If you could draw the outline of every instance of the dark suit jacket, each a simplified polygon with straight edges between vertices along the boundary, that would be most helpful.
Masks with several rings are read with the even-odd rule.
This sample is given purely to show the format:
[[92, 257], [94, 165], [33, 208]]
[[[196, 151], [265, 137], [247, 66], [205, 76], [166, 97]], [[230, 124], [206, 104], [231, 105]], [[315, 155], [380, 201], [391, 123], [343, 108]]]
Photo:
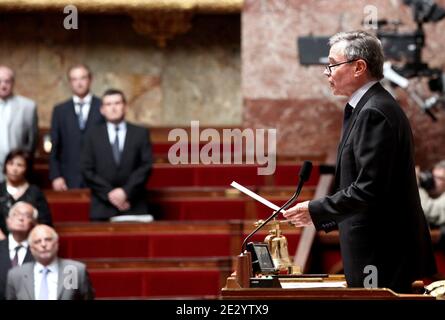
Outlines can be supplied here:
[[[0, 241], [0, 300], [5, 300], [6, 284], [8, 271], [12, 268], [11, 262], [9, 254], [9, 242], [7, 237], [5, 240]], [[23, 263], [35, 261], [28, 247], [28, 249], [24, 259]]]
[[36, 185], [30, 184], [28, 188], [23, 195], [16, 200], [7, 192], [6, 186], [6, 182], [2, 182], [0, 185], [0, 228], [6, 235], [8, 232], [5, 221], [11, 207], [17, 202], [22, 201], [27, 202], [33, 205], [38, 211], [38, 217], [37, 222], [43, 224], [47, 225], [52, 226], [52, 218], [49, 206], [43, 192]]
[[[152, 159], [151, 146], [148, 129], [127, 123], [127, 132], [121, 157], [120, 166], [115, 163], [112, 153], [112, 148], [110, 144], [106, 124], [101, 125], [91, 130], [86, 137], [84, 147], [82, 153], [82, 172], [87, 185], [91, 189], [92, 193], [90, 216], [92, 220], [103, 220], [121, 214], [146, 214], [147, 212], [145, 185], [147, 181], [152, 165]], [[108, 194], [112, 189], [119, 187], [124, 189], [132, 207], [127, 212], [121, 212], [108, 201]]]
[[335, 194], [309, 203], [309, 210], [316, 229], [329, 231], [338, 226], [340, 235], [340, 242], [345, 274], [349, 287], [363, 287], [366, 275], [364, 269], [366, 265], [374, 265], [378, 271], [378, 286], [391, 288], [400, 292], [408, 291], [412, 281], [432, 275], [436, 270], [429, 230], [420, 203], [415, 172], [412, 131], [409, 122], [401, 108], [393, 98], [378, 82], [370, 88], [362, 98], [354, 110], [338, 149], [335, 182]]
[[79, 129], [78, 118], [75, 112], [74, 104], [72, 98], [54, 107], [51, 125], [51, 134], [52, 148], [50, 158], [50, 171], [49, 176], [50, 180], [60, 177], [64, 178], [67, 184], [68, 188], [80, 188], [84, 187], [80, 166], [80, 154], [82, 146], [82, 141], [85, 134], [93, 127], [105, 122], [100, 112], [101, 100], [95, 96], [93, 96], [88, 117], [84, 132]]
[[[94, 291], [85, 264], [72, 260], [58, 258], [58, 279], [57, 300], [89, 300], [94, 299]], [[28, 262], [30, 263], [25, 263], [20, 267], [16, 267], [10, 270], [7, 277], [6, 298], [9, 300], [35, 300], [34, 287], [34, 262]], [[74, 280], [77, 279], [77, 287], [73, 288], [68, 288], [64, 286], [67, 284], [74, 285]], [[76, 275], [72, 274], [76, 271]]]

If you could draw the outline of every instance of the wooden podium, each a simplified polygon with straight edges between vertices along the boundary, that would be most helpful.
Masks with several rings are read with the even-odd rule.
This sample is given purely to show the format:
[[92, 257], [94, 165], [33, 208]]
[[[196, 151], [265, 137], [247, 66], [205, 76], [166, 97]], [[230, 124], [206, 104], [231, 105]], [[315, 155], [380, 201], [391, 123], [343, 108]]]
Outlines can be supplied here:
[[228, 277], [226, 285], [221, 291], [221, 299], [228, 300], [256, 300], [260, 299], [269, 300], [436, 300], [432, 296], [420, 294], [398, 294], [391, 290], [386, 288], [367, 289], [365, 288], [356, 288], [334, 287], [344, 281], [344, 275], [331, 275], [321, 278], [312, 278], [308, 277], [298, 278], [284, 277], [282, 278], [278, 277], [283, 288], [241, 288], [234, 277]]

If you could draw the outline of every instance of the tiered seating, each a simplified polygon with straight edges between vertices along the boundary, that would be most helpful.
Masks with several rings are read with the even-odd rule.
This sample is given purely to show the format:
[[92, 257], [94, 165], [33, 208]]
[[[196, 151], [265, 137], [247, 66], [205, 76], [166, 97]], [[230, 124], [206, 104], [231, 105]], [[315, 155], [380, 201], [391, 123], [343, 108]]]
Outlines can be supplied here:
[[[60, 255], [85, 261], [90, 268], [91, 277], [99, 298], [116, 297], [209, 296], [217, 295], [226, 278], [233, 268], [231, 264], [231, 257], [238, 255], [245, 235], [251, 231], [254, 225], [238, 220], [226, 222], [155, 222], [150, 224], [130, 223], [105, 223], [61, 224], [57, 227], [60, 235]], [[295, 250], [299, 237], [300, 230], [289, 226], [284, 226], [289, 242], [291, 252]], [[267, 230], [262, 230], [254, 239], [262, 241], [267, 234]], [[112, 284], [116, 280], [116, 287]]]
[[[148, 200], [152, 214], [158, 219], [165, 220], [218, 220], [241, 219], [263, 219], [271, 214], [270, 209], [233, 189], [229, 189], [217, 187], [192, 188], [184, 187], [176, 188], [162, 188], [154, 190], [149, 190]], [[45, 191], [55, 222], [85, 222], [89, 220], [90, 191], [83, 190], [72, 190], [62, 193], [49, 190]], [[295, 192], [293, 187], [282, 187], [273, 189], [268, 187], [252, 189], [277, 205], [281, 205]], [[314, 191], [314, 187], [306, 187], [300, 195], [300, 201], [312, 199]]]
[[[260, 194], [277, 205], [282, 204], [294, 193], [302, 160], [313, 159], [314, 170], [299, 199], [301, 201], [313, 198], [320, 175], [320, 166], [325, 156], [278, 158], [275, 175], [259, 176], [257, 165], [204, 165], [200, 164], [178, 165], [169, 165], [167, 154], [174, 142], [167, 141], [169, 128], [151, 129], [155, 164], [147, 186], [150, 209], [157, 221], [148, 224], [134, 223], [93, 223], [88, 221], [90, 194], [88, 190], [77, 190], [61, 193], [45, 190], [60, 239], [60, 256], [80, 260], [87, 263], [98, 298], [216, 297], [233, 269], [232, 258], [240, 253], [242, 240], [253, 228], [253, 221], [270, 215], [272, 211], [229, 186], [234, 180]], [[49, 189], [47, 156], [40, 147], [35, 165], [38, 184]], [[290, 254], [295, 253], [300, 237], [300, 229], [285, 225], [284, 231], [289, 243]], [[243, 152], [222, 141], [216, 148], [230, 148], [232, 152]], [[262, 241], [267, 234], [267, 230], [263, 230], [251, 240]], [[201, 142], [198, 152], [207, 144]], [[193, 150], [188, 146], [189, 154]]]

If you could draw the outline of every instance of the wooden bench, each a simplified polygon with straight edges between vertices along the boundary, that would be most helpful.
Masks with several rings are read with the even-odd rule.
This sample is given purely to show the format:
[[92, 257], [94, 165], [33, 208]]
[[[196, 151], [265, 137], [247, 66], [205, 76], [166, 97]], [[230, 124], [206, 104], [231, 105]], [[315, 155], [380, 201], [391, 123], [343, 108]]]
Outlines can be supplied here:
[[[69, 223], [57, 224], [56, 228], [60, 236], [60, 253], [62, 257], [78, 259], [93, 258], [131, 258], [204, 257], [230, 257], [240, 254], [241, 244], [245, 236], [254, 228], [253, 221], [232, 220], [215, 222], [209, 221], [158, 221], [146, 224], [142, 223]], [[283, 231], [288, 238], [291, 252], [294, 252], [298, 243], [300, 229], [289, 226], [283, 226]], [[267, 227], [258, 233], [254, 239], [262, 241], [268, 233]]]
[[[241, 193], [234, 189], [229, 189], [218, 187], [208, 187], [204, 188], [194, 187], [184, 187], [180, 188], [164, 188], [148, 191], [148, 200], [150, 211], [157, 220], [218, 220], [241, 219], [263, 219], [271, 214], [271, 210], [262, 204]], [[84, 222], [89, 221], [90, 199], [90, 193], [88, 189], [81, 189], [62, 192], [55, 192], [51, 190], [44, 190], [52, 213], [54, 222]], [[294, 187], [283, 187], [277, 188], [261, 187], [252, 189], [277, 205], [281, 205], [294, 193]], [[305, 187], [301, 194], [300, 201], [312, 199], [314, 192], [314, 187]]]
[[171, 258], [158, 258], [156, 259], [88, 259], [83, 261], [87, 265], [96, 294], [96, 298], [100, 299], [115, 298], [163, 298], [183, 296], [197, 298], [216, 298], [226, 279], [232, 273], [232, 258], [183, 258], [179, 259]]

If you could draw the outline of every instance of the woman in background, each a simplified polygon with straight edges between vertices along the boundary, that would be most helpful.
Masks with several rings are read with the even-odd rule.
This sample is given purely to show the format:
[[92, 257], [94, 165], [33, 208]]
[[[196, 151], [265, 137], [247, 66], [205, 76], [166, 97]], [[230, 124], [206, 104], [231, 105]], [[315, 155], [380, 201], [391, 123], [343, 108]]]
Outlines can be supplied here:
[[38, 186], [29, 183], [27, 179], [27, 175], [29, 167], [30, 156], [27, 152], [18, 149], [10, 152], [6, 157], [4, 164], [3, 172], [6, 178], [4, 182], [0, 183], [0, 240], [6, 237], [9, 232], [8, 232], [5, 221], [9, 211], [12, 205], [19, 201], [27, 202], [33, 205], [38, 211], [38, 223], [52, 225], [52, 219], [48, 204], [44, 195]]

